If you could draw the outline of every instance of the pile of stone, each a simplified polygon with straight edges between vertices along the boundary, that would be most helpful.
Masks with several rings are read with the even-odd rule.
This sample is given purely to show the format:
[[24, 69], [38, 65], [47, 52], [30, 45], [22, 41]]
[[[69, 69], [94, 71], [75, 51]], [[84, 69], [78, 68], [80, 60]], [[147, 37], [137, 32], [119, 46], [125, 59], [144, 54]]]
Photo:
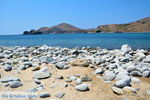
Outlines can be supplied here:
[[[89, 67], [94, 69], [95, 70], [94, 74], [102, 76], [103, 80], [108, 82], [115, 81], [114, 85], [112, 86], [112, 90], [117, 94], [123, 94], [129, 91], [135, 93], [140, 89], [132, 88], [131, 83], [137, 83], [141, 80], [135, 77], [142, 77], [149, 78], [150, 76], [150, 52], [147, 50], [139, 49], [141, 50], [133, 50], [130, 46], [126, 44], [121, 47], [121, 49], [107, 50], [108, 49], [94, 48], [85, 47], [79, 48], [70, 48], [52, 47], [44, 45], [45, 46], [27, 47], [7, 47], [1, 46], [0, 49], [0, 66], [3, 70], [7, 72], [11, 72], [13, 70], [18, 70], [20, 71], [25, 70], [31, 67], [32, 67], [33, 75], [34, 82], [39, 85], [40, 89], [42, 87], [43, 89], [43, 86], [40, 80], [50, 78], [52, 74], [47, 67], [42, 68], [38, 67], [43, 64], [52, 64], [59, 70], [65, 70], [71, 67]], [[87, 76], [74, 75], [69, 77], [68, 78], [68, 79], [63, 81], [68, 82], [72, 82], [73, 80], [76, 84], [76, 85], [75, 89], [79, 91], [89, 91], [89, 85], [85, 82], [89, 82], [93, 80], [91, 78]], [[16, 88], [22, 86], [21, 80], [15, 77], [11, 76], [1, 77], [0, 80], [1, 86], [8, 86], [11, 88]], [[46, 97], [50, 97], [50, 93], [44, 93], [40, 95], [41, 98]], [[66, 94], [61, 92], [57, 94], [56, 93], [56, 97], [60, 98], [64, 96]], [[61, 77], [57, 77], [57, 79], [63, 79], [63, 77], [59, 76]], [[29, 90], [29, 91], [33, 91], [37, 89], [38, 88], [34, 89]]]

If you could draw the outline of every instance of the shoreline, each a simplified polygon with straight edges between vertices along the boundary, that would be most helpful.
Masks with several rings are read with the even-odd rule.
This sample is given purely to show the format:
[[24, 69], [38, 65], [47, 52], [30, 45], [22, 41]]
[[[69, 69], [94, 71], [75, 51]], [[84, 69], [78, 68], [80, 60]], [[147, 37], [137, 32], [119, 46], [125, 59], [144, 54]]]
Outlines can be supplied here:
[[[83, 46], [69, 47], [57, 46], [43, 45], [37, 45], [33, 46], [0, 46], [1, 49], [1, 47], [4, 48], [2, 47], [11, 48], [23, 48], [21, 47], [29, 48], [33, 48], [31, 47], [36, 48], [40, 48], [38, 47], [46, 46], [52, 48], [59, 48], [64, 49], [62, 48], [73, 49], [82, 49], [82, 48], [94, 50], [99, 50], [97, 49], [106, 50], [120, 50], [120, 48], [114, 48], [110, 49], [106, 48], [102, 48], [99, 46], [95, 47], [87, 46]], [[138, 50], [143, 50], [150, 51], [150, 48], [139, 48], [135, 49], [133, 48], [131, 49], [135, 51]], [[124, 45], [125, 45], [125, 44], [124, 43]]]

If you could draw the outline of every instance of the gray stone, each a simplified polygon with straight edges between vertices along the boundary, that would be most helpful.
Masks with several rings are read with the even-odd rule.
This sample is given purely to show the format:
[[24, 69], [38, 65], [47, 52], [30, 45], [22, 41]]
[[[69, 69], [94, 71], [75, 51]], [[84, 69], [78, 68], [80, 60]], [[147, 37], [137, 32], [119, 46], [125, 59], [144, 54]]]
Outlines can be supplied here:
[[92, 81], [92, 78], [88, 76], [82, 76], [81, 79], [84, 83], [85, 82]]
[[144, 59], [143, 60], [144, 62], [149, 63], [150, 63], [150, 55], [149, 55]]
[[98, 68], [95, 70], [95, 74], [103, 74], [104, 70], [102, 68]]
[[64, 65], [63, 69], [67, 69], [71, 67], [68, 65]]
[[12, 76], [8, 76], [6, 77], [2, 77], [0, 80], [0, 82], [5, 83], [12, 81], [20, 81], [20, 79], [16, 77]]
[[117, 67], [117, 65], [113, 64], [111, 64], [107, 66], [110, 70], [116, 69]]
[[127, 53], [131, 51], [133, 49], [127, 44], [123, 45], [122, 44], [121, 50], [122, 52]]
[[131, 83], [140, 83], [141, 81], [141, 80], [135, 77], [132, 77], [131, 79]]
[[122, 79], [116, 82], [115, 82], [114, 86], [119, 87], [117, 88], [122, 88], [126, 86], [131, 86], [130, 82], [131, 84], [131, 79], [129, 78], [125, 78], [127, 79]]
[[62, 63], [57, 63], [55, 64], [56, 68], [61, 69], [65, 68], [64, 67], [64, 64]]
[[113, 92], [118, 95], [122, 95], [125, 94], [123, 90], [119, 88], [115, 87], [112, 87]]
[[142, 77], [150, 77], [150, 71], [145, 71], [142, 73]]
[[13, 81], [9, 82], [10, 89], [11, 88], [16, 88], [22, 86], [22, 83], [19, 81]]
[[95, 64], [99, 65], [106, 62], [105, 61], [105, 60], [98, 57], [95, 59]]
[[38, 91], [36, 88], [34, 88], [26, 90], [26, 92], [34, 93]]
[[110, 71], [105, 71], [102, 77], [104, 81], [111, 81], [115, 79], [116, 75], [114, 72]]
[[34, 79], [34, 82], [37, 84], [41, 84], [41, 81], [37, 79]]
[[9, 86], [9, 83], [1, 83], [0, 86], [5, 87]]
[[132, 93], [136, 93], [137, 91], [137, 89], [127, 86], [122, 89], [124, 92], [130, 93], [128, 92]]
[[0, 54], [0, 59], [1, 59], [5, 58], [3, 54]]
[[117, 74], [115, 79], [118, 80], [125, 79], [126, 78], [130, 78], [130, 76], [128, 75], [123, 75]]
[[76, 83], [77, 85], [82, 84], [82, 80], [80, 78], [76, 80]]
[[38, 72], [41, 72], [50, 73], [49, 69], [47, 68], [49, 67], [45, 67], [41, 68]]
[[26, 66], [24, 65], [22, 65], [18, 68], [21, 70], [25, 70], [26, 68]]
[[70, 76], [69, 79], [72, 80], [72, 81], [77, 79], [78, 78], [74, 76]]
[[131, 70], [130, 75], [135, 76], [141, 77], [142, 76], [141, 72], [137, 71], [132, 71]]
[[26, 66], [26, 65], [31, 67], [32, 66], [32, 62], [28, 62], [30, 61], [26, 62], [23, 62], [24, 65]]
[[60, 92], [55, 95], [57, 98], [61, 98], [66, 94], [64, 92]]
[[4, 68], [5, 71], [11, 71], [12, 70], [12, 66], [10, 65], [5, 65]]
[[89, 89], [88, 85], [84, 83], [85, 84], [81, 84], [76, 86], [76, 90], [81, 91], [89, 91]]
[[72, 82], [72, 80], [70, 79], [66, 79], [65, 82]]
[[41, 97], [39, 98], [45, 98], [50, 97], [50, 94], [48, 93], [42, 93], [38, 95]]
[[42, 72], [36, 71], [38, 72], [34, 72], [33, 74], [33, 78], [40, 79], [45, 79], [50, 77], [52, 75], [50, 73]]
[[60, 75], [61, 76], [57, 76], [54, 78], [59, 79], [64, 79], [64, 77]]

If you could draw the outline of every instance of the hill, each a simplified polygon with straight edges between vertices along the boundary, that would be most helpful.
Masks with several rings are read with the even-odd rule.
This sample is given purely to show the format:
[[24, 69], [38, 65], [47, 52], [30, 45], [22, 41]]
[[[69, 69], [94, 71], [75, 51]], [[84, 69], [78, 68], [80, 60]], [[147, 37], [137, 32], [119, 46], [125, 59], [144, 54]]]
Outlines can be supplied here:
[[44, 33], [42, 34], [55, 33], [84, 33], [88, 31], [81, 29], [69, 24], [65, 23], [63, 23], [50, 27], [42, 27], [36, 31], [37, 30], [25, 31], [24, 34], [41, 34]]
[[137, 21], [124, 24], [113, 24], [105, 25], [101, 25], [96, 28], [90, 29], [82, 29], [66, 23], [62, 23], [51, 27], [42, 27], [37, 30], [24, 31], [23, 35], [24, 33], [24, 35], [33, 34], [43, 34], [58, 33], [118, 33], [122, 32], [120, 33], [125, 32], [150, 32], [150, 17], [148, 17]]
[[120, 32], [150, 32], [150, 17], [148, 17], [143, 19], [142, 19], [135, 22], [128, 23], [124, 24], [117, 24], [103, 25], [97, 27], [96, 30], [98, 32], [117, 32], [115, 33]]

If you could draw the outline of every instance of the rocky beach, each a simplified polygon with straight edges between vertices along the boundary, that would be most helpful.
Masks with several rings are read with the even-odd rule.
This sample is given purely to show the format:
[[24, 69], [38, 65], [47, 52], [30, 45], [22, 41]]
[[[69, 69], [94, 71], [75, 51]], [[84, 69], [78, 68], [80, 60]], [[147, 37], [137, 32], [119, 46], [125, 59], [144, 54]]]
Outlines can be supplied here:
[[[41, 46], [22, 47], [16, 46], [8, 47], [0, 46], [0, 92], [4, 92], [8, 93], [11, 92], [18, 93], [16, 92], [32, 93], [36, 94], [36, 98], [19, 98], [19, 100], [72, 100], [134, 100], [149, 100], [150, 96], [150, 51], [142, 49], [133, 50], [127, 43], [118, 49], [109, 50], [107, 49], [85, 47], [79, 48], [71, 48], [53, 47], [45, 45]], [[7, 100], [11, 99], [17, 100], [16, 98], [2, 98]]]

